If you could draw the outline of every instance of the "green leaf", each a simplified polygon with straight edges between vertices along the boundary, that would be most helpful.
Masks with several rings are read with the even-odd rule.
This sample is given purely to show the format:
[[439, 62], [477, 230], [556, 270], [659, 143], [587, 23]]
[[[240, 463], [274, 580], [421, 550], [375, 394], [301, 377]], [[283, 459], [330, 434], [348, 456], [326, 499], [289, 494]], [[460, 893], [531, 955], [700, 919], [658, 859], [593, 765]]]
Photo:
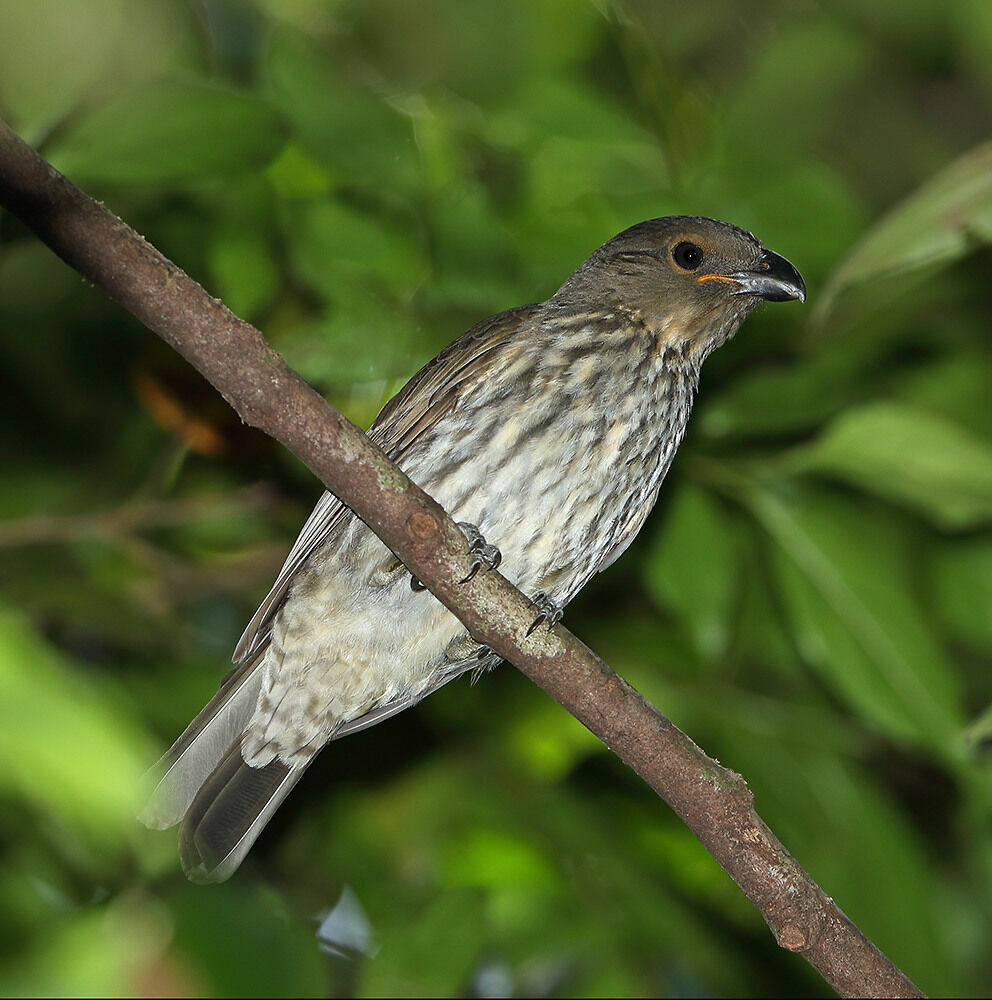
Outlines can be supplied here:
[[114, 899], [109, 905], [81, 907], [72, 917], [46, 927], [45, 932], [36, 937], [30, 950], [18, 952], [0, 973], [0, 989], [5, 996], [29, 995], [70, 996], [114, 996], [137, 995], [143, 992], [142, 984], [158, 978], [164, 971], [166, 979], [199, 993], [185, 964], [167, 953], [173, 930], [172, 915], [162, 903], [133, 888], [131, 892]]
[[930, 360], [924, 365], [907, 370], [893, 386], [893, 394], [901, 401], [946, 418], [957, 425], [992, 440], [992, 394], [989, 390], [992, 385], [992, 358], [984, 348], [961, 349], [959, 345], [955, 345], [956, 349], [944, 356]]
[[645, 584], [649, 592], [661, 606], [671, 609], [681, 620], [688, 631], [699, 654], [706, 660], [715, 660], [726, 650], [730, 637], [733, 600], [737, 590], [739, 557], [732, 526], [718, 504], [703, 489], [686, 485], [680, 489], [666, 516], [661, 532], [654, 538], [645, 566]]
[[142, 775], [155, 756], [128, 719], [114, 710], [106, 693], [80, 676], [16, 614], [0, 606], [0, 789], [28, 801], [35, 808], [53, 813], [85, 833], [114, 841], [134, 827], [134, 817], [143, 790]]
[[839, 266], [818, 298], [813, 318], [822, 323], [834, 305], [836, 300], [846, 289], [890, 275], [950, 262], [970, 252], [976, 241], [992, 242], [992, 143], [986, 142], [965, 154], [929, 180], [887, 215], [868, 233]]
[[234, 174], [266, 163], [274, 157], [283, 143], [281, 122], [275, 112], [259, 99], [200, 83], [169, 81], [123, 91], [75, 121], [45, 154], [61, 172], [80, 183], [114, 183], [152, 186]]
[[[725, 130], [742, 156], [754, 158], [755, 163], [774, 170], [787, 158], [795, 158], [807, 149], [823, 126], [822, 117], [806, 112], [811, 104], [822, 105], [861, 75], [870, 53], [864, 38], [845, 27], [842, 19], [819, 11], [811, 16], [788, 20], [772, 35], [766, 36], [763, 44], [755, 44], [750, 56], [748, 69], [724, 98]], [[776, 122], [788, 122], [788, 127], [769, 127], [769, 111], [772, 107]], [[808, 162], [815, 162], [814, 157], [806, 157]]]
[[956, 752], [961, 723], [956, 677], [909, 588], [902, 538], [889, 521], [860, 506], [814, 494], [789, 502], [757, 489], [748, 498], [755, 513], [777, 543], [776, 562], [779, 583], [799, 652], [860, 715], [893, 738], [925, 744], [950, 756]]
[[423, 292], [431, 301], [474, 311], [480, 317], [502, 311], [508, 302], [519, 302], [526, 294], [515, 279], [519, 271], [512, 240], [502, 221], [478, 187], [460, 183], [458, 191], [447, 190], [439, 199], [433, 214], [433, 226], [436, 236], [432, 249], [436, 269]]
[[408, 234], [375, 216], [332, 201], [301, 204], [292, 214], [291, 233], [287, 234], [291, 241], [293, 257], [298, 271], [330, 300], [346, 299], [355, 295], [352, 283], [355, 279], [374, 278], [382, 287], [401, 295], [409, 295], [427, 273], [426, 258], [415, 241]]
[[938, 549], [934, 559], [932, 576], [936, 608], [942, 620], [954, 637], [979, 649], [992, 651], [992, 539], [985, 537], [945, 543]]
[[578, 763], [603, 749], [603, 744], [575, 718], [550, 699], [535, 699], [527, 702], [514, 715], [514, 720], [506, 729], [505, 738], [507, 753], [521, 769], [544, 781], [559, 780], [572, 771]]
[[296, 272], [309, 283], [327, 300], [327, 313], [318, 322], [297, 325], [276, 340], [286, 359], [308, 379], [342, 381], [378, 379], [413, 373], [433, 352], [425, 346], [408, 299], [427, 273], [427, 261], [416, 242], [403, 231], [376, 217], [334, 202], [298, 204], [291, 212], [291, 251]]
[[269, 248], [259, 232], [223, 228], [211, 238], [208, 250], [208, 262], [216, 282], [216, 293], [233, 312], [244, 318], [250, 318], [257, 310], [270, 302], [278, 287], [279, 274]]
[[278, 194], [285, 199], [306, 198], [318, 198], [328, 196], [333, 189], [333, 175], [294, 143], [290, 141], [266, 170], [266, 175]]
[[545, 892], [560, 889], [561, 879], [550, 857], [532, 840], [515, 832], [484, 827], [477, 827], [457, 833], [444, 845], [446, 849], [440, 861], [439, 881], [448, 889], [472, 886], [499, 890], [508, 887], [524, 888], [531, 892]]
[[838, 410], [848, 397], [855, 359], [835, 351], [822, 353], [815, 357], [797, 362], [787, 367], [764, 367], [736, 378], [721, 392], [712, 398], [704, 397], [697, 406], [696, 421], [705, 434], [715, 437], [737, 439], [813, 428]]
[[[315, 927], [302, 914], [294, 915], [292, 907], [271, 888], [243, 877], [248, 873], [242, 872], [240, 877], [210, 893], [201, 893], [193, 886], [181, 883], [169, 900], [173, 922], [174, 946], [172, 951], [195, 975], [196, 981], [208, 983], [193, 992], [216, 996], [329, 996], [327, 969], [315, 939]], [[306, 916], [314, 916], [312, 908]]]
[[618, 150], [631, 146], [649, 146], [660, 157], [660, 151], [654, 138], [602, 91], [571, 77], [536, 76], [525, 89], [518, 91], [510, 108], [482, 123], [486, 134], [495, 142], [532, 150], [553, 137], [581, 142], [599, 143]]
[[409, 313], [382, 300], [368, 290], [356, 285], [352, 295], [333, 307], [328, 316], [316, 323], [298, 323], [277, 338], [277, 346], [289, 364], [305, 378], [320, 384], [335, 384], [376, 381], [412, 375], [432, 354], [424, 345]]
[[815, 442], [792, 451], [782, 459], [784, 468], [792, 472], [828, 474], [891, 501], [905, 505], [930, 517], [943, 528], [966, 528], [992, 520], [992, 444], [952, 422], [921, 409], [900, 403], [880, 402], [853, 409], [837, 417]]
[[445, 90], [483, 109], [506, 95], [506, 91], [526, 87], [537, 72], [559, 72], [570, 63], [591, 57], [588, 50], [597, 43], [603, 24], [602, 10], [591, 4], [577, 4], [569, 0], [504, 0], [500, 3], [466, 3], [462, 0], [438, 0], [411, 8], [407, 0], [376, 0], [372, 3], [356, 3], [345, 6], [349, 39], [361, 51], [366, 75], [383, 79], [392, 91]]
[[375, 924], [380, 947], [374, 959], [363, 964], [357, 995], [365, 997], [406, 996], [456, 996], [465, 995], [472, 969], [478, 960], [485, 939], [483, 897], [478, 890], [449, 890], [440, 894], [411, 922], [394, 920]]
[[992, 7], [983, 0], [964, 0], [966, 1], [944, 9], [940, 12], [950, 14], [949, 27], [953, 30], [955, 54], [963, 68], [967, 67], [976, 83], [983, 85], [986, 98], [992, 89], [992, 69], [988, 56], [992, 48]]
[[104, 70], [121, 38], [125, 22], [122, 0], [64, 0], [46, 6], [42, 17], [39, 8], [14, 0], [0, 0], [0, 90], [5, 113], [28, 142], [38, 142], [56, 121], [75, 106]]
[[965, 740], [972, 745], [992, 744], [992, 703], [969, 724], [965, 732]]
[[659, 146], [653, 136], [639, 128], [615, 106], [594, 91], [575, 83], [558, 80], [539, 80], [521, 93], [519, 103], [510, 114], [497, 118], [489, 128], [494, 140], [518, 147], [525, 155], [531, 196], [537, 204], [559, 210], [583, 198], [601, 199], [605, 193], [629, 195], [649, 192], [654, 196], [660, 179], [667, 173], [667, 166]]
[[292, 127], [294, 138], [306, 155], [313, 158], [318, 166], [331, 169], [338, 179], [363, 186], [378, 187], [381, 192], [406, 193], [420, 187], [418, 155], [410, 119], [391, 106], [381, 94], [356, 85], [322, 47], [288, 29], [270, 31], [264, 67], [272, 98]]

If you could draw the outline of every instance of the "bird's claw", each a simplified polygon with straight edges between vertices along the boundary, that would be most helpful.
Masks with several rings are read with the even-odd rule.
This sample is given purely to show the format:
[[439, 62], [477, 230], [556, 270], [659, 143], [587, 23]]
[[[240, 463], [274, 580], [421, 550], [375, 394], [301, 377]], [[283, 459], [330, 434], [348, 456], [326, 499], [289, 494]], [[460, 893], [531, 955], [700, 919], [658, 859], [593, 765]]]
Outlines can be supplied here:
[[[498, 547], [487, 542], [482, 534], [476, 526], [468, 522], [457, 522], [458, 526], [462, 531], [468, 541], [470, 558], [469, 572], [459, 583], [464, 584], [473, 579], [480, 569], [492, 570], [498, 567], [503, 559]], [[421, 592], [427, 588], [417, 577], [411, 575], [410, 582], [411, 589], [416, 592]]]
[[468, 541], [471, 560], [468, 574], [459, 582], [463, 584], [473, 579], [480, 569], [493, 570], [501, 564], [502, 556], [498, 547], [487, 542], [478, 527], [468, 522], [456, 522]]
[[538, 614], [526, 633], [528, 637], [544, 622], [549, 630], [563, 618], [563, 609], [554, 602], [547, 594], [542, 591], [534, 595], [529, 604], [537, 608]]

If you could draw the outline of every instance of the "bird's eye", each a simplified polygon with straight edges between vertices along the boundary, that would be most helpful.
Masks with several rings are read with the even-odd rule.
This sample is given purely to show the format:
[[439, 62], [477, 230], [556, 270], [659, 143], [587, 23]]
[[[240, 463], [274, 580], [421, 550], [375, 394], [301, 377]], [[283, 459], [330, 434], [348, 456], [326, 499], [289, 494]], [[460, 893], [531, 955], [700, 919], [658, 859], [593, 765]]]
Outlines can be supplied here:
[[701, 249], [696, 244], [686, 241], [677, 244], [672, 251], [672, 257], [677, 266], [685, 270], [694, 270], [698, 267], [702, 260], [703, 254]]

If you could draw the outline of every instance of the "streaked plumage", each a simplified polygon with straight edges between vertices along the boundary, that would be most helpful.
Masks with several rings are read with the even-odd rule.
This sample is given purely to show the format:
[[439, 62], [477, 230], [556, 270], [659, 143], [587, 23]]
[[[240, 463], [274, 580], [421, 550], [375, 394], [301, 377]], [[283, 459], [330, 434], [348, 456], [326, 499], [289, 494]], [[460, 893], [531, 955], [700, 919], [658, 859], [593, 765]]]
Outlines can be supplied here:
[[[547, 302], [514, 309], [483, 321], [433, 359], [386, 405], [368, 434], [457, 520], [472, 523], [502, 551], [501, 571], [525, 593], [545, 592], [559, 607], [568, 603], [594, 573], [607, 567], [628, 547], [650, 511], [686, 427], [703, 359], [731, 335], [761, 299], [803, 298], [806, 290], [797, 271], [742, 230], [713, 220], [676, 216], [635, 225], [598, 249]], [[238, 666], [161, 762], [162, 777], [141, 819], [159, 829], [181, 822], [180, 851], [186, 873], [199, 882], [229, 877], [312, 758], [329, 741], [382, 721], [468, 670], [491, 665], [458, 621], [428, 593], [411, 588], [409, 572], [360, 520], [326, 492], [309, 517], [271, 591], [245, 631], [234, 655]]]

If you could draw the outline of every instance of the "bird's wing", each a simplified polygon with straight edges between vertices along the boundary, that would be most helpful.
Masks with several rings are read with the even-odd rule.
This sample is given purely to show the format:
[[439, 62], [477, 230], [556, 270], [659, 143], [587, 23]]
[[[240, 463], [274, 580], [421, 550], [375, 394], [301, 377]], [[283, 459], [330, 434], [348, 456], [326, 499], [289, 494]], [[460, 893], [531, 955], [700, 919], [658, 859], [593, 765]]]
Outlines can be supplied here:
[[326, 539], [337, 524], [342, 521], [349, 510], [332, 494], [325, 491], [308, 518], [287, 557], [273, 585], [247, 626], [234, 651], [233, 661], [238, 664], [245, 662], [267, 643], [273, 617], [283, 600], [296, 573], [311, 553]]
[[[478, 324], [446, 348], [415, 375], [386, 405], [369, 429], [368, 436], [396, 462], [425, 433], [447, 414], [453, 411], [469, 390], [487, 377], [498, 352], [538, 310], [538, 305], [528, 305], [501, 313]], [[351, 512], [332, 494], [325, 491], [304, 525], [270, 591], [247, 626], [234, 652], [234, 663], [241, 663], [252, 657], [267, 643], [273, 617], [284, 599], [295, 575], [306, 560]]]
[[596, 568], [596, 572], [602, 572], [614, 563], [626, 550], [631, 544], [643, 525], [654, 506], [659, 491], [655, 490], [654, 494], [648, 498], [646, 502], [637, 504], [627, 516], [625, 522], [621, 528], [613, 545], [604, 555]]
[[423, 435], [457, 407], [468, 391], [485, 380], [491, 373], [502, 350], [538, 312], [540, 305], [528, 305], [506, 311], [481, 322], [447, 347], [415, 375], [385, 406], [369, 430], [369, 437], [396, 462]]

